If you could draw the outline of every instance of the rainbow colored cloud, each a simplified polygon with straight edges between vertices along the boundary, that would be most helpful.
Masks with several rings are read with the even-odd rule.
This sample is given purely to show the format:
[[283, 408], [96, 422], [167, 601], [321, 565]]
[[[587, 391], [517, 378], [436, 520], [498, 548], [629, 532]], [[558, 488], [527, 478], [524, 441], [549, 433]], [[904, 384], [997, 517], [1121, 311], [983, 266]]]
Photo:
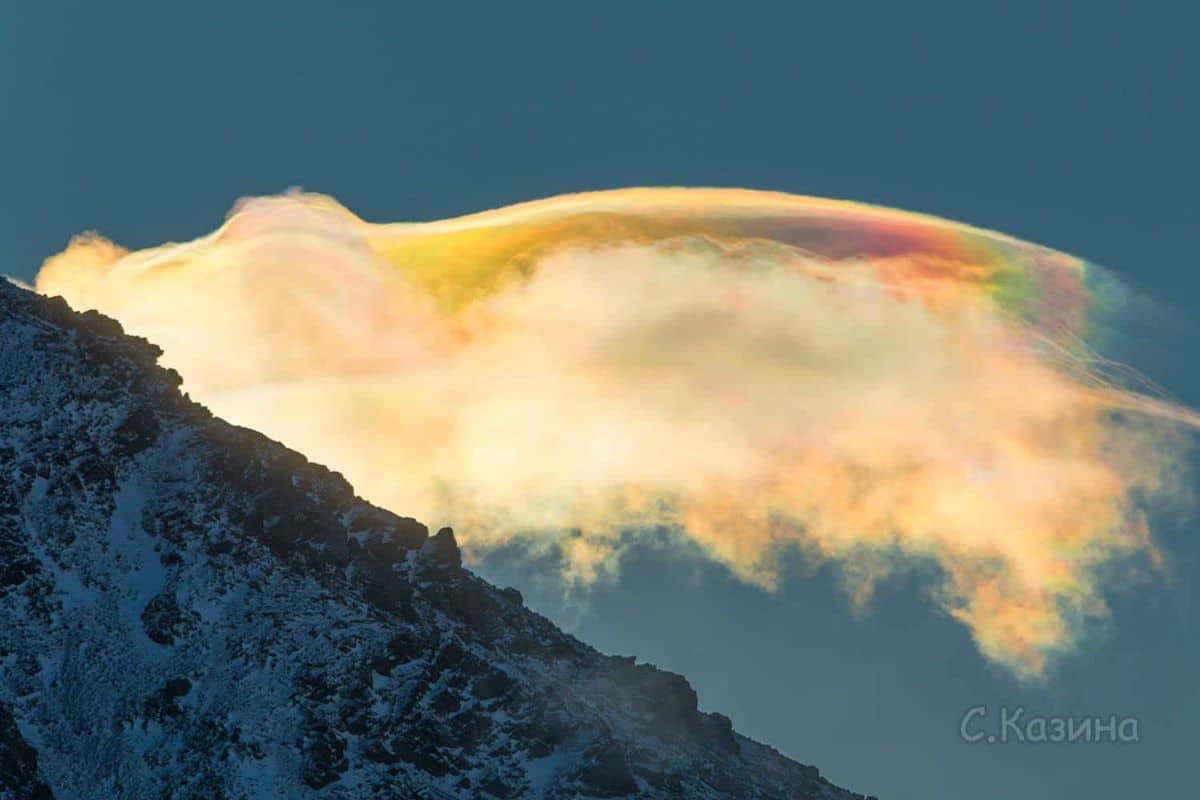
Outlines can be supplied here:
[[46, 262], [36, 287], [107, 314], [161, 345], [193, 396], [233, 422], [254, 427], [343, 472], [366, 498], [435, 524], [453, 523], [469, 553], [516, 541], [560, 549], [570, 579], [588, 581], [613, 568], [639, 532], [668, 526], [746, 580], [769, 588], [779, 579], [780, 554], [792, 546], [841, 563], [854, 598], [864, 602], [877, 578], [912, 564], [935, 564], [941, 577], [932, 591], [939, 604], [967, 626], [985, 656], [1033, 678], [1107, 612], [1100, 578], [1115, 566], [1160, 563], [1145, 520], [1145, 503], [1177, 497], [1179, 460], [1197, 416], [1169, 402], [1119, 385], [1094, 351], [1097, 315], [1119, 292], [1099, 269], [1059, 252], [941, 219], [837, 201], [741, 190], [633, 189], [554, 198], [441, 222], [369, 225], [329, 198], [300, 193], [242, 201], [218, 231], [191, 242], [129, 253], [92, 234]]

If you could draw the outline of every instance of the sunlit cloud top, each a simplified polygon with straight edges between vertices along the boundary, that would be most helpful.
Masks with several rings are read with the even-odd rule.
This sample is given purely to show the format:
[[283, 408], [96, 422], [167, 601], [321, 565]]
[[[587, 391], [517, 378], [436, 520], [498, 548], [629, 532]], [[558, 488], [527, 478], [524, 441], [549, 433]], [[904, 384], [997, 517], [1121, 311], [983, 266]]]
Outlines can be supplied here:
[[298, 193], [241, 201], [218, 231], [191, 242], [129, 253], [92, 234], [46, 262], [36, 287], [111, 315], [162, 346], [190, 392], [220, 415], [270, 434], [343, 472], [367, 498], [435, 524], [452, 523], [470, 552], [515, 541], [560, 552], [568, 579], [587, 581], [616, 568], [622, 550], [647, 530], [666, 528], [748, 581], [770, 588], [780, 579], [781, 554], [793, 547], [841, 565], [854, 599], [866, 601], [876, 580], [898, 568], [934, 566], [934, 601], [966, 625], [985, 656], [1034, 677], [1107, 613], [1100, 577], [1159, 560], [1145, 520], [1145, 503], [1174, 499], [1183, 427], [1196, 425], [1192, 412], [1119, 384], [1097, 350], [1097, 318], [1122, 302], [1121, 289], [1102, 271], [1063, 253], [945, 220], [846, 202], [742, 190], [634, 189], [553, 198], [436, 223], [368, 224], [328, 197]]

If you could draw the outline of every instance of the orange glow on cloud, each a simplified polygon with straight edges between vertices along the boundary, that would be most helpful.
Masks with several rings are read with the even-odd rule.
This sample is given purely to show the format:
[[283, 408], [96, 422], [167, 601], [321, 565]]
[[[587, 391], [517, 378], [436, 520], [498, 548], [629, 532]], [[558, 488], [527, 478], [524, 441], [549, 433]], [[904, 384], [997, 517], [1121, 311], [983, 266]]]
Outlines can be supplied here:
[[936, 564], [944, 577], [933, 596], [970, 630], [983, 654], [1026, 677], [1042, 674], [1050, 658], [1073, 647], [1087, 622], [1107, 614], [1098, 575], [1115, 563], [1157, 558], [1139, 501], [1170, 495], [1191, 412], [1113, 385], [1090, 367], [1088, 319], [1099, 302], [1096, 268], [1061, 253], [943, 220], [848, 203], [749, 191], [646, 189], [567, 196], [437, 223], [372, 225], [325, 197], [297, 194], [243, 201], [217, 232], [192, 242], [129, 253], [96, 236], [81, 237], [43, 266], [36, 288], [116, 317], [131, 331], [159, 344], [193, 396], [227, 419], [262, 431], [343, 472], [366, 498], [433, 524], [453, 524], [469, 553], [515, 541], [560, 548], [569, 578], [586, 581], [615, 568], [624, 547], [648, 527], [670, 526], [744, 579], [769, 588], [778, 581], [780, 552], [792, 546], [842, 563], [853, 596], [865, 600], [875, 580], [904, 564]]

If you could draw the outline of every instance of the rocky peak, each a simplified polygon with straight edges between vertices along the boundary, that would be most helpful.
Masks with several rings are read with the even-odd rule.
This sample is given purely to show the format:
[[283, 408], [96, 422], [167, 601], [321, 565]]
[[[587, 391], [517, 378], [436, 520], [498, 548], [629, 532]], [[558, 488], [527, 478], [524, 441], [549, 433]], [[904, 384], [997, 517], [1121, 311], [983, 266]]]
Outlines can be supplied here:
[[451, 529], [430, 536], [425, 525], [363, 502], [341, 476], [255, 432], [224, 423], [180, 393], [180, 376], [157, 365], [158, 348], [122, 333], [118, 323], [0, 281], [0, 628], [0, 797], [240, 798], [543, 797], [856, 798], [806, 768], [734, 732], [727, 717], [699, 712], [696, 694], [684, 678], [626, 658], [601, 655], [523, 606], [519, 592], [494, 588], [465, 569]]

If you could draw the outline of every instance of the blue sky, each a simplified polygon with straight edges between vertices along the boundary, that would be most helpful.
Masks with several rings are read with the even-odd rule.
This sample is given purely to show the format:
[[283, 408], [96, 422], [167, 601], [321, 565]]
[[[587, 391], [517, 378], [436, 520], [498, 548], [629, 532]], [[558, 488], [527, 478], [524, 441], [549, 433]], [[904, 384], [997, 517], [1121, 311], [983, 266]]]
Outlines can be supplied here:
[[[93, 228], [130, 247], [187, 239], [214, 228], [237, 197], [298, 186], [331, 194], [363, 216], [378, 221], [437, 218], [561, 192], [633, 185], [733, 185], [848, 198], [947, 216], [1047, 244], [1109, 267], [1171, 312], [1152, 322], [1133, 320], [1119, 352], [1186, 402], [1200, 406], [1200, 375], [1191, 356], [1200, 291], [1194, 269], [1200, 115], [1195, 99], [1200, 54], [1193, 36], [1199, 17], [1181, 4], [778, 3], [440, 4], [285, 2], [168, 4], [132, 0], [116, 4], [45, 2], [10, 11], [0, 29], [1, 144], [6, 206], [0, 218], [0, 270], [27, 278], [74, 233]], [[1194, 605], [1200, 562], [1195, 521], [1164, 519], [1158, 527], [1172, 556], [1172, 581], [1115, 593], [1112, 630], [1067, 662], [1046, 687], [1023, 687], [979, 658], [961, 627], [933, 611], [916, 585], [899, 578], [886, 585], [867, 616], [851, 611], [832, 572], [799, 564], [775, 596], [741, 585], [716, 567], [674, 552], [642, 550], [614, 583], [571, 597], [527, 562], [498, 555], [484, 565], [485, 575], [523, 588], [532, 605], [603, 649], [637, 655], [690, 676], [705, 708], [727, 712], [739, 727], [857, 790], [892, 798], [1118, 798], [1190, 788], [1200, 705], [1200, 626]], [[1020, 706], [1041, 714], [1135, 714], [1142, 721], [1140, 744], [968, 745], [958, 740], [959, 716], [977, 704]]]

